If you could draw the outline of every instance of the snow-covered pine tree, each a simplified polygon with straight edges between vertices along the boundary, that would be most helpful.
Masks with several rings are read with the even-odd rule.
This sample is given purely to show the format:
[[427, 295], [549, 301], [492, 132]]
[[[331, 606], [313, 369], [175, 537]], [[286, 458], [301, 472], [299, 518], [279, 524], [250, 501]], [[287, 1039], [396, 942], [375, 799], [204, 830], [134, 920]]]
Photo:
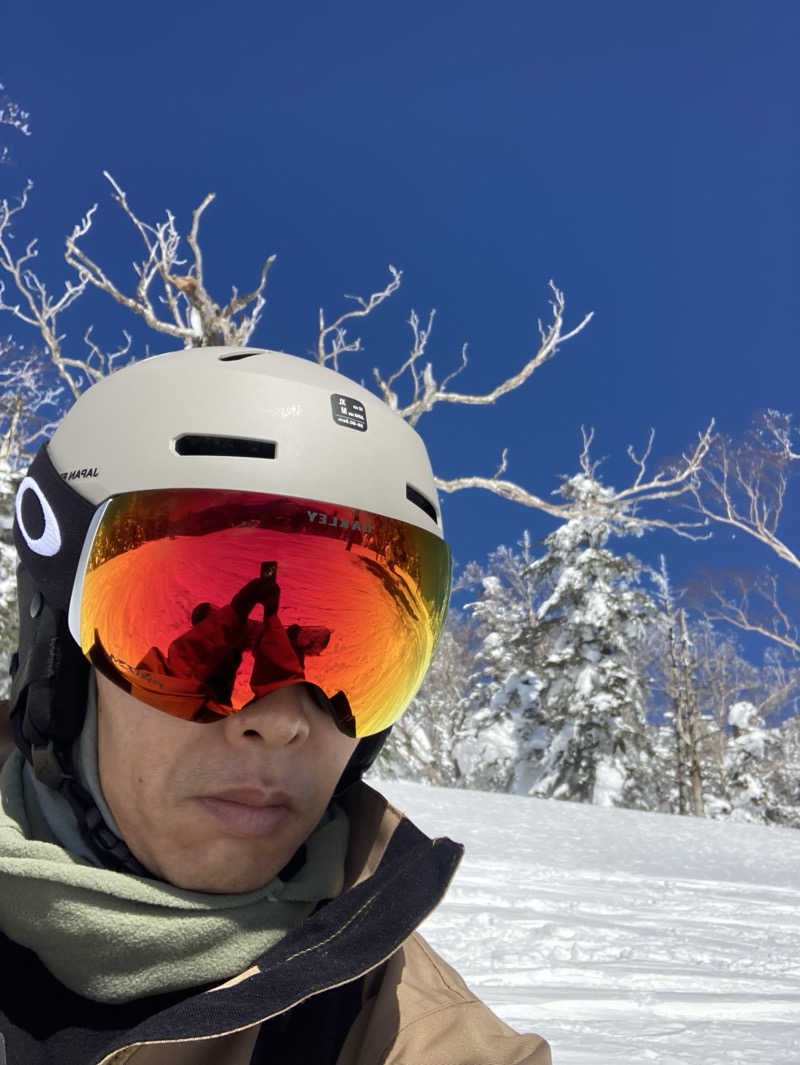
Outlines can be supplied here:
[[786, 826], [800, 828], [800, 719], [796, 715], [786, 719], [773, 731], [774, 741], [770, 744], [772, 765], [770, 775], [770, 785], [775, 798], [775, 808], [767, 809], [765, 815], [768, 820]]
[[[704, 777], [701, 761], [701, 745], [704, 735], [704, 731], [695, 680], [697, 662], [689, 635], [685, 610], [679, 610], [673, 620], [674, 628], [671, 650], [674, 675], [676, 684], [675, 693], [675, 715], [679, 745], [683, 750], [683, 759], [678, 759], [679, 774], [685, 775], [691, 811], [695, 816], [705, 816], [703, 785]], [[680, 813], [687, 813], [686, 809], [682, 807]]]
[[632, 555], [619, 556], [606, 547], [610, 536], [636, 533], [636, 524], [623, 510], [599, 506], [614, 495], [596, 479], [594, 469], [585, 464], [582, 472], [565, 481], [559, 489], [564, 498], [581, 503], [581, 513], [545, 537], [545, 555], [530, 564], [527, 576], [535, 584], [553, 589], [537, 609], [535, 620], [519, 641], [528, 649], [540, 687], [537, 712], [549, 733], [548, 743], [529, 746], [518, 772], [531, 794], [608, 805], [654, 808], [653, 782], [649, 767], [652, 756], [651, 736], [645, 717], [646, 684], [636, 665], [635, 650], [653, 603], [637, 584], [641, 566]]
[[747, 701], [740, 701], [729, 707], [728, 716], [731, 732], [725, 754], [725, 765], [728, 795], [731, 807], [730, 814], [735, 820], [750, 821], [764, 821], [767, 807], [776, 806], [776, 800], [770, 793], [765, 780], [764, 765], [769, 736], [762, 717], [755, 705]]
[[526, 762], [529, 752], [547, 745], [549, 734], [541, 718], [538, 700], [539, 683], [531, 654], [529, 635], [536, 624], [536, 605], [544, 596], [547, 587], [531, 577], [531, 543], [527, 530], [519, 542], [519, 552], [501, 545], [490, 555], [485, 571], [475, 565], [468, 567], [463, 581], [480, 586], [479, 596], [468, 606], [477, 624], [477, 642], [467, 718], [475, 738], [469, 746], [475, 773], [483, 772], [486, 787], [492, 780], [500, 790], [528, 791], [520, 778], [520, 766]]
[[766, 674], [745, 659], [735, 635], [717, 629], [709, 619], [702, 616], [689, 621], [688, 629], [694, 696], [700, 712], [697, 725], [697, 755], [703, 784], [705, 815], [718, 816], [720, 811], [731, 806], [728, 777], [728, 748], [730, 739], [729, 710], [735, 704], [752, 703], [758, 707], [765, 696]]
[[406, 712], [394, 726], [375, 768], [376, 776], [414, 780], [440, 786], [463, 787], [483, 787], [502, 790], [491, 776], [491, 766], [482, 763], [475, 750], [479, 734], [470, 719], [470, 696], [474, 671], [476, 624], [471, 616], [451, 607], [434, 659], [419, 691]]
[[451, 608], [437, 654], [421, 688], [405, 715], [396, 724], [377, 765], [377, 773], [445, 785], [503, 791], [510, 787], [524, 742], [530, 730], [529, 716], [535, 712], [536, 678], [523, 664], [518, 639], [535, 617], [534, 589], [526, 575], [531, 561], [529, 536], [524, 534], [518, 552], [501, 545], [491, 554], [485, 569], [472, 562], [456, 583], [458, 588], [479, 586], [479, 596], [464, 612]]
[[663, 786], [669, 809], [681, 814], [688, 814], [691, 800], [690, 776], [697, 765], [697, 753], [690, 741], [687, 724], [690, 712], [698, 704], [691, 690], [687, 690], [687, 680], [691, 674], [681, 656], [687, 645], [681, 638], [681, 628], [665, 558], [662, 554], [659, 568], [649, 572], [655, 588], [655, 600], [658, 609], [648, 630], [648, 638], [641, 647], [650, 660], [640, 662], [656, 680], [655, 686], [663, 692], [665, 703], [657, 712], [658, 727], [655, 748], [659, 763], [666, 772]]

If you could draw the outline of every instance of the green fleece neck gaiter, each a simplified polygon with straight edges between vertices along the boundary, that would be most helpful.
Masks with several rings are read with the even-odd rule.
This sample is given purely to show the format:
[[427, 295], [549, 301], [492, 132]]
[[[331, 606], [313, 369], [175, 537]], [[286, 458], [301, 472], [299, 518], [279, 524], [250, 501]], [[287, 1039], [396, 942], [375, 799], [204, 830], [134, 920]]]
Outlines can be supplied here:
[[23, 757], [15, 751], [0, 773], [0, 927], [10, 938], [34, 951], [59, 982], [86, 998], [107, 1003], [121, 1003], [145, 996], [227, 980], [248, 968], [258, 956], [304, 919], [320, 900], [340, 894], [349, 827], [345, 812], [333, 803], [327, 818], [306, 841], [307, 861], [293, 878], [285, 882], [277, 878], [256, 892], [226, 895], [192, 892], [161, 882], [92, 866], [55, 843], [38, 838], [45, 823], [37, 809], [35, 795], [23, 778]]

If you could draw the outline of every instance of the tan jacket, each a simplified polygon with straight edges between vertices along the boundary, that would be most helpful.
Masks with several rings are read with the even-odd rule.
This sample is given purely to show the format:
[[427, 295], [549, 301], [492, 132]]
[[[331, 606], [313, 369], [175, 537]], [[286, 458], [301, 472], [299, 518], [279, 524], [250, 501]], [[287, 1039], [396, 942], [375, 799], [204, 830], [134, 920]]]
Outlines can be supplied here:
[[[215, 988], [192, 995], [147, 1017], [126, 1033], [124, 1026], [108, 1041], [115, 1024], [108, 1014], [84, 1027], [70, 1013], [68, 1023], [77, 1029], [87, 1065], [318, 1065], [322, 1061], [339, 1065], [551, 1065], [550, 1048], [537, 1034], [518, 1035], [491, 1012], [414, 929], [441, 899], [460, 859], [462, 848], [446, 839], [430, 840], [375, 791], [362, 783], [350, 788], [344, 799], [351, 822], [344, 891], [266, 953], [249, 970]], [[19, 952], [14, 963], [17, 982], [27, 982], [25, 994], [34, 997], [47, 976], [35, 956], [8, 942], [5, 950]], [[27, 1053], [18, 1062], [4, 1009], [5, 992], [0, 998], [0, 1032], [10, 1039], [8, 1065], [30, 1065]], [[332, 1042], [322, 1024], [317, 1037], [315, 1023], [342, 1016]], [[42, 1062], [61, 1060], [57, 1050], [40, 1045]]]
[[[552, 1065], [548, 1043], [535, 1034], [519, 1035], [502, 1022], [467, 988], [460, 976], [434, 952], [421, 935], [415, 933], [391, 959], [371, 976], [368, 995], [337, 1059], [337, 1065]], [[103, 1058], [104, 1065], [249, 1065], [259, 1030], [250, 1027], [238, 1032], [209, 1039], [132, 1046]]]
[[[419, 933], [413, 932], [389, 957], [372, 968], [363, 979], [362, 1006], [344, 1041], [335, 1065], [551, 1065], [549, 1045], [536, 1034], [520, 1035], [502, 1022], [469, 989], [459, 975], [435, 953]], [[240, 1030], [198, 1040], [130, 1045], [102, 1059], [104, 1065], [249, 1065], [260, 1026], [254, 1025]], [[408, 822], [376, 792], [362, 784], [348, 792], [352, 830], [348, 861], [348, 887], [364, 884], [380, 865], [388, 844], [401, 824]], [[242, 985], [261, 971], [258, 966], [223, 986]], [[217, 989], [205, 993], [212, 997]]]

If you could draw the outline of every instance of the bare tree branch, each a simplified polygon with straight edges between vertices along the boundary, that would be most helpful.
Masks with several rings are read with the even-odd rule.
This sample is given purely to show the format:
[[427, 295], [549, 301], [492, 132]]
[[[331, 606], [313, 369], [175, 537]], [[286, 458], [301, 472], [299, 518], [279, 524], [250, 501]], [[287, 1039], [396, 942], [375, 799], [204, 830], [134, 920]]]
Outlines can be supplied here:
[[[741, 440], [735, 441], [723, 434], [715, 434], [698, 476], [692, 481], [690, 506], [707, 520], [743, 534], [763, 544], [778, 558], [796, 569], [800, 569], [800, 556], [779, 532], [789, 482], [800, 461], [791, 415], [768, 409], [756, 416], [750, 429]], [[779, 602], [776, 577], [768, 570], [755, 579], [746, 574], [725, 574], [702, 582], [702, 596], [707, 617], [726, 622], [741, 630], [758, 634], [796, 654], [800, 649], [800, 631]], [[696, 581], [693, 594], [698, 595]]]
[[4, 199], [0, 204], [0, 268], [9, 275], [22, 302], [7, 303], [5, 299], [5, 284], [0, 280], [0, 310], [9, 312], [20, 321], [38, 330], [59, 375], [75, 397], [81, 392], [80, 374], [87, 374], [90, 381], [100, 376], [79, 360], [68, 358], [63, 354], [61, 344], [64, 337], [57, 332], [57, 317], [69, 308], [85, 291], [87, 280], [80, 276], [77, 283], [67, 281], [61, 297], [55, 300], [49, 296], [44, 285], [29, 265], [38, 255], [36, 240], [31, 240], [21, 255], [15, 257], [11, 247], [16, 216], [26, 208], [32, 183], [28, 182], [16, 205]]
[[45, 364], [39, 355], [23, 353], [10, 337], [0, 342], [0, 456], [14, 470], [26, 463], [42, 439], [47, 437], [55, 426], [65, 387], [45, 378]]
[[[539, 323], [541, 343], [537, 351], [520, 370], [495, 386], [491, 391], [481, 394], [450, 392], [447, 387], [450, 381], [463, 370], [467, 362], [466, 345], [462, 349], [461, 365], [438, 384], [430, 361], [420, 369], [417, 362], [425, 352], [433, 321], [431, 316], [426, 330], [420, 330], [417, 316], [413, 312], [410, 321], [413, 339], [411, 353], [403, 365], [385, 381], [378, 370], [374, 370], [375, 379], [384, 401], [414, 426], [423, 414], [431, 410], [436, 403], [445, 402], [469, 405], [486, 405], [495, 403], [500, 397], [520, 387], [538, 368], [555, 355], [560, 345], [579, 334], [594, 315], [588, 313], [577, 326], [567, 332], [563, 332], [565, 299], [562, 291], [551, 281], [550, 286], [553, 296], [551, 303], [552, 321], [546, 329]], [[402, 407], [393, 385], [406, 370], [410, 374], [412, 382], [411, 400]]]
[[766, 675], [764, 693], [757, 703], [758, 712], [765, 718], [780, 712], [791, 700], [795, 700], [800, 689], [800, 669], [795, 665], [787, 665], [786, 656], [776, 648], [773, 653], [765, 655], [764, 671]]
[[346, 341], [346, 332], [343, 323], [352, 319], [365, 317], [371, 313], [395, 292], [401, 286], [402, 272], [390, 264], [389, 269], [392, 279], [382, 290], [373, 293], [368, 299], [358, 296], [346, 295], [345, 298], [355, 301], [359, 306], [355, 309], [343, 313], [330, 325], [325, 324], [324, 310], [319, 308], [319, 325], [316, 352], [317, 362], [321, 365], [330, 364], [335, 371], [339, 369], [338, 357], [345, 352], [357, 352], [362, 350], [360, 338], [350, 341]]
[[[128, 332], [120, 349], [105, 355], [87, 329], [83, 337], [89, 354], [84, 358], [67, 357], [62, 350], [55, 319], [91, 286], [103, 291], [157, 332], [179, 339], [184, 346], [246, 345], [264, 307], [264, 288], [274, 256], [266, 258], [256, 288], [241, 296], [234, 287], [229, 303], [220, 307], [207, 290], [199, 226], [214, 197], [209, 193], [194, 210], [188, 234], [182, 236], [171, 211], [155, 224], [144, 221], [130, 205], [126, 191], [106, 172], [114, 199], [142, 241], [144, 255], [133, 265], [137, 281], [132, 292], [125, 292], [84, 249], [83, 244], [94, 224], [98, 205], [92, 206], [66, 239], [65, 260], [77, 273], [77, 281], [68, 281], [60, 300], [51, 299], [30, 265], [37, 253], [34, 240], [15, 258], [9, 245], [13, 220], [26, 205], [30, 185], [16, 205], [0, 205], [0, 267], [10, 276], [21, 299], [17, 304], [6, 303], [0, 288], [0, 307], [41, 333], [51, 361], [74, 397], [128, 356], [131, 342]], [[572, 500], [556, 502], [545, 499], [504, 476], [509, 456], [506, 448], [493, 476], [476, 475], [436, 480], [441, 491], [480, 488], [564, 520], [601, 505], [620, 513], [630, 528], [666, 528], [694, 540], [706, 534], [704, 522], [671, 520], [660, 512], [652, 513], [652, 504], [667, 505], [690, 494], [696, 500], [703, 466], [713, 439], [713, 422], [677, 463], [648, 475], [647, 466], [653, 450], [653, 431], [642, 454], [627, 449], [637, 471], [631, 483], [598, 501]], [[484, 393], [451, 391], [452, 382], [468, 365], [466, 344], [462, 348], [459, 366], [439, 380], [427, 353], [436, 315], [432, 310], [424, 323], [413, 309], [409, 318], [412, 340], [409, 354], [393, 372], [384, 378], [376, 368], [374, 378], [384, 401], [412, 425], [437, 404], [490, 405], [524, 385], [536, 370], [555, 355], [560, 345], [578, 335], [593, 317], [589, 312], [574, 328], [565, 327], [565, 294], [551, 281], [551, 322], [539, 325], [540, 344], [536, 352], [515, 372]], [[361, 339], [348, 340], [346, 329], [350, 321], [370, 315], [400, 288], [403, 273], [391, 265], [389, 283], [368, 297], [348, 296], [357, 305], [327, 324], [320, 309], [316, 356], [319, 363], [338, 368], [341, 353], [361, 350]], [[591, 432], [584, 432], [581, 465], [590, 473], [596, 464], [590, 459]], [[403, 380], [409, 382], [411, 396], [402, 403], [398, 393]]]
[[735, 529], [759, 541], [773, 551], [781, 559], [800, 570], [800, 557], [778, 533], [788, 481], [800, 461], [800, 454], [792, 446], [793, 431], [790, 416], [774, 411], [768, 411], [757, 417], [754, 426], [742, 442], [736, 443], [721, 434], [715, 435], [700, 477], [696, 478], [692, 486], [693, 506], [697, 511], [708, 519]]
[[702, 598], [705, 616], [712, 621], [722, 621], [733, 625], [740, 630], [758, 634], [796, 654], [800, 654], [800, 631], [780, 602], [776, 575], [766, 570], [756, 578], [744, 573], [728, 573], [718, 577], [707, 577], [701, 582], [695, 582], [692, 588], [693, 596]]
[[87, 364], [96, 366], [101, 375], [113, 372], [116, 368], [117, 362], [125, 358], [130, 352], [133, 337], [127, 331], [123, 330], [125, 341], [120, 347], [113, 352], [107, 353], [102, 351], [92, 339], [93, 326], [91, 324], [86, 330], [83, 338], [84, 342], [89, 349], [90, 354], [87, 360]]
[[[383, 382], [377, 370], [372, 370], [384, 400], [393, 409], [397, 410], [397, 398], [392, 389], [394, 382], [402, 377], [404, 373], [409, 372], [412, 378], [415, 394], [419, 391], [420, 385], [416, 364], [417, 359], [424, 353], [433, 325], [436, 313], [434, 309], [430, 311], [427, 326], [421, 328], [418, 314], [412, 309], [408, 323], [411, 327], [413, 340], [411, 349], [408, 359], [393, 373], [389, 377], [387, 381]], [[452, 379], [459, 371], [459, 369], [452, 372], [446, 380]], [[466, 364], [465, 354], [462, 363], [462, 369]]]
[[[601, 507], [625, 512], [627, 520], [641, 529], [661, 528], [668, 529], [686, 538], [695, 540], [708, 538], [707, 522], [683, 522], [642, 514], [640, 507], [654, 503], [671, 502], [691, 492], [713, 437], [713, 420], [702, 434], [698, 434], [698, 440], [693, 450], [684, 454], [679, 462], [645, 480], [645, 460], [652, 445], [652, 433], [646, 454], [640, 459], [628, 450], [639, 471], [633, 482], [622, 490], [609, 489], [607, 497], [592, 501], [591, 508]], [[556, 503], [544, 499], [513, 482], [501, 479], [499, 475], [505, 471], [507, 454], [504, 450], [500, 469], [491, 477], [469, 476], [450, 479], [436, 478], [436, 485], [441, 491], [452, 492], [469, 488], [480, 488], [525, 506], [535, 508], [563, 520], [568, 520], [586, 512], [586, 506], [579, 501]], [[583, 430], [583, 448], [580, 459], [584, 472], [595, 469], [588, 453], [594, 432]]]
[[[263, 294], [269, 269], [275, 259], [274, 255], [268, 257], [263, 265], [258, 283], [251, 292], [241, 295], [233, 288], [230, 302], [223, 308], [210, 296], [205, 284], [203, 255], [199, 240], [200, 219], [215, 197], [209, 193], [193, 212], [191, 227], [186, 239], [193, 259], [187, 272], [178, 273], [187, 261], [179, 257], [183, 239], [176, 226], [174, 215], [168, 211], [163, 221], [151, 224], [141, 220], [130, 205], [125, 192], [108, 172], [103, 173], [114, 190], [113, 197], [138, 233], [145, 247], [145, 257], [133, 266], [138, 279], [133, 296], [126, 294], [78, 244], [91, 228], [97, 205], [92, 208], [67, 238], [65, 260], [76, 270], [84, 285], [88, 283], [110, 295], [115, 301], [143, 319], [150, 328], [178, 339], [187, 347], [220, 345], [227, 346], [246, 346], [259, 320], [265, 303]], [[169, 314], [166, 318], [154, 304], [151, 288], [157, 279], [160, 284], [158, 303], [167, 307]]]

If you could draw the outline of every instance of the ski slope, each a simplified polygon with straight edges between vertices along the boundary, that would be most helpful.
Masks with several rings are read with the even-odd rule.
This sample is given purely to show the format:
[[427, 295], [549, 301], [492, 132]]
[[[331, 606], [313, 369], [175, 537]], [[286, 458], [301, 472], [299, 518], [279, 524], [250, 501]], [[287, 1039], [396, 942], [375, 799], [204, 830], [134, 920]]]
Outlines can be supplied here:
[[551, 1042], [554, 1065], [795, 1065], [800, 1064], [800, 831], [702, 820], [485, 793], [430, 788], [397, 781], [379, 781], [378, 787], [429, 834], [447, 835], [466, 844], [467, 853], [444, 902], [422, 927], [426, 937], [500, 1016], [519, 1031], [537, 1031]]

